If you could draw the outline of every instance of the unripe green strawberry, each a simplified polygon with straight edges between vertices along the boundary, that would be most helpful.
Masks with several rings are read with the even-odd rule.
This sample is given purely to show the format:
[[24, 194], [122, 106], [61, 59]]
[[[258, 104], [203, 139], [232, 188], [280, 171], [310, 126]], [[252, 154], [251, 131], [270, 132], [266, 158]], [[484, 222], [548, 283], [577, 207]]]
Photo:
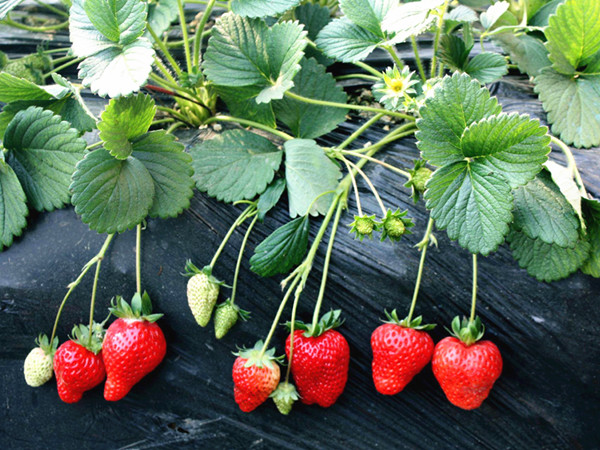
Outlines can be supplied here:
[[16, 77], [22, 78], [37, 84], [37, 83], [42, 81], [41, 73], [36, 70], [32, 70], [23, 62], [19, 60], [9, 62], [4, 68], [3, 71], [12, 75]]
[[284, 415], [287, 415], [292, 411], [293, 403], [299, 399], [299, 395], [294, 385], [288, 382], [281, 382], [277, 388], [270, 396], [273, 400], [276, 406], [280, 413]]
[[388, 209], [385, 217], [382, 219], [381, 226], [382, 231], [381, 242], [388, 238], [392, 241], [398, 241], [403, 235], [412, 233], [407, 229], [414, 226], [411, 218], [406, 218], [407, 211], [401, 212], [399, 209], [394, 212]]
[[414, 174], [412, 177], [412, 184], [416, 190], [420, 192], [424, 192], [426, 183], [432, 175], [432, 171], [426, 167], [420, 167]]
[[38, 53], [27, 55], [19, 60], [24, 63], [29, 68], [41, 71], [48, 71], [53, 68], [52, 59], [48, 56], [43, 54]]
[[245, 320], [249, 317], [249, 312], [241, 309], [238, 306], [231, 302], [231, 298], [217, 306], [215, 310], [214, 323], [215, 331], [215, 335], [218, 340], [225, 336], [228, 332], [237, 322], [238, 318]]
[[362, 216], [354, 215], [355, 220], [350, 224], [351, 228], [350, 233], [356, 233], [356, 238], [362, 241], [365, 237], [372, 238], [372, 233], [377, 227], [374, 215], [370, 216]]
[[187, 293], [188, 303], [194, 317], [199, 325], [203, 327], [207, 325], [210, 319], [219, 294], [220, 282], [211, 275], [212, 268], [208, 266], [201, 270], [188, 261], [186, 265], [186, 275], [191, 277], [187, 285]]
[[53, 372], [53, 357], [58, 345], [58, 338], [55, 338], [51, 346], [46, 335], [40, 335], [36, 342], [38, 346], [30, 351], [24, 362], [24, 374], [26, 383], [32, 387], [38, 387], [44, 384], [52, 378]]

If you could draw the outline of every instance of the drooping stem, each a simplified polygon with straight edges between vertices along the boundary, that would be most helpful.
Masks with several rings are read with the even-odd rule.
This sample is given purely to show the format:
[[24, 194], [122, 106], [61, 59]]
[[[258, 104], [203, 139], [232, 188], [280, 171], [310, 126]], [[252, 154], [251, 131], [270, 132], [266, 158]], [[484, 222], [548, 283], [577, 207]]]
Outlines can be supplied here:
[[180, 67], [176, 61], [171, 54], [167, 47], [153, 29], [151, 25], [147, 22], [146, 27], [156, 44], [167, 59], [175, 71], [178, 77], [181, 77], [182, 71]]
[[35, 0], [33, 1], [39, 5], [39, 6], [44, 7], [58, 15], [67, 18], [69, 17], [69, 13], [53, 6], [47, 3], [45, 3], [40, 0]]
[[354, 73], [352, 74], [339, 75], [334, 78], [338, 81], [343, 80], [360, 78], [371, 81], [378, 81], [382, 78], [366, 74], [360, 73]]
[[414, 54], [415, 54], [416, 63], [418, 68], [419, 74], [423, 82], [427, 81], [426, 80], [426, 77], [424, 69], [421, 58], [420, 57], [418, 46], [415, 36], [411, 36], [411, 42]]
[[579, 171], [573, 154], [570, 148], [561, 140], [551, 135], [551, 141], [560, 148], [564, 155], [567, 161], [568, 167], [578, 187], [580, 192], [583, 197], [587, 198], [588, 196], [584, 183]]
[[286, 369], [285, 383], [288, 383], [293, 359], [294, 342], [295, 338], [294, 334], [295, 330], [295, 323], [297, 311], [297, 306], [299, 302], [300, 295], [302, 290], [298, 288], [295, 292], [295, 295], [292, 310], [290, 324], [290, 345], [287, 370]]
[[477, 287], [478, 289], [477, 283], [478, 275], [477, 258], [477, 254], [473, 254], [472, 258], [473, 260], [473, 270], [472, 293], [472, 300], [470, 318], [470, 322], [473, 322], [475, 319], [476, 308], [477, 294]]
[[346, 166], [346, 167], [351, 178], [352, 184], [354, 190], [357, 206], [357, 210], [360, 217], [364, 216], [363, 215], [362, 207], [361, 206], [360, 197], [355, 177], [352, 168], [345, 157], [342, 160]]
[[59, 30], [67, 28], [70, 23], [67, 21], [54, 25], [36, 27], [23, 24], [19, 22], [13, 21], [8, 13], [5, 18], [2, 22], [3, 22], [7, 25], [20, 29], [32, 32], [39, 32], [41, 33], [51, 31]]
[[142, 225], [138, 224], [136, 228], [136, 292], [141, 295], [141, 239]]
[[250, 234], [258, 218], [256, 214], [254, 218], [248, 227], [241, 244], [237, 261], [235, 270], [233, 283], [231, 297], [230, 301], [232, 306], [235, 301], [239, 273], [242, 261], [245, 248]]
[[93, 335], [92, 331], [94, 319], [94, 313], [96, 296], [98, 281], [101, 265], [102, 259], [99, 259], [96, 264], [96, 269], [93, 284], [90, 304], [89, 323], [89, 336], [88, 345], [91, 345], [92, 341], [92, 335]]
[[420, 288], [426, 255], [429, 244], [434, 222], [434, 220], [430, 217], [428, 221], [427, 228], [424, 236], [422, 240], [417, 245], [421, 250], [421, 254], [417, 277], [411, 304], [407, 318], [407, 324], [410, 325], [415, 309]]
[[384, 46], [383, 48], [388, 52], [399, 69], [403, 67], [403, 63], [398, 56], [394, 46], [390, 45], [388, 46]]
[[200, 62], [200, 52], [204, 28], [216, 3], [216, 0], [209, 0], [207, 5], [205, 9], [202, 14], [200, 21], [196, 29], [196, 33], [194, 39], [194, 48], [193, 59], [194, 67], [198, 66]]
[[368, 176], [354, 163], [348, 160], [347, 160], [350, 165], [354, 168], [356, 172], [358, 172], [367, 184], [375, 197], [381, 209], [383, 215], [385, 218], [387, 211], [381, 199], [377, 190], [373, 184]]
[[362, 125], [337, 147], [337, 149], [344, 149], [353, 142], [368, 129], [374, 124], [381, 119], [384, 115], [383, 113], [379, 113], [374, 116]]
[[192, 73], [192, 62], [188, 35], [187, 24], [184, 10], [182, 0], [177, 0], [180, 25], [184, 42], [184, 49], [186, 61], [187, 69], [188, 73]]
[[383, 78], [383, 77], [382, 73], [378, 71], [374, 68], [367, 64], [361, 61], [357, 61], [353, 63], [353, 64], [369, 72], [375, 76], [379, 79]]
[[399, 174], [408, 179], [412, 176], [407, 172], [401, 169], [384, 162], [378, 159], [356, 152], [343, 150], [342, 153], [348, 155], [366, 159], [370, 161], [380, 165]]
[[448, 8], [449, 0], [446, 0], [442, 8], [438, 19], [436, 31], [434, 39], [433, 52], [431, 64], [430, 78], [434, 78], [436, 76], [437, 68], [437, 53], [445, 14]]
[[237, 227], [243, 223], [256, 208], [254, 204], [251, 204], [243, 211], [233, 223], [225, 236], [222, 241], [219, 247], [215, 253], [209, 265], [212, 269], [213, 268], [229, 239]]
[[240, 118], [221, 115], [217, 115], [209, 118], [203, 123], [207, 125], [214, 122], [231, 122], [236, 123], [263, 130], [268, 132], [283, 139], [288, 140], [294, 139], [291, 135], [268, 126], [260, 123], [245, 119]]
[[345, 202], [338, 199], [338, 203], [334, 220], [333, 221], [332, 227], [324, 262], [321, 283], [317, 301], [314, 309], [312, 323], [312, 329], [315, 329], [318, 323], [320, 311], [325, 292], [331, 255], [342, 211], [345, 206]]
[[417, 120], [412, 116], [403, 113], [372, 107], [361, 105], [348, 104], [315, 99], [305, 97], [287, 90], [285, 94], [288, 97], [305, 103], [338, 108], [359, 110], [385, 114], [386, 115], [400, 118], [411, 121]]
[[67, 301], [73, 291], [80, 283], [89, 270], [100, 260], [103, 258], [115, 234], [109, 234], [99, 252], [85, 264], [80, 274], [76, 280], [69, 284], [68, 290], [59, 307], [53, 327], [50, 342], [53, 342], [54, 338], [56, 335], [57, 328], [62, 312]]
[[85, 58], [75, 58], [51, 70], [47, 73], [43, 75], [43, 78], [47, 78], [49, 76], [53, 73], [58, 73], [66, 68], [78, 63], [82, 61]]

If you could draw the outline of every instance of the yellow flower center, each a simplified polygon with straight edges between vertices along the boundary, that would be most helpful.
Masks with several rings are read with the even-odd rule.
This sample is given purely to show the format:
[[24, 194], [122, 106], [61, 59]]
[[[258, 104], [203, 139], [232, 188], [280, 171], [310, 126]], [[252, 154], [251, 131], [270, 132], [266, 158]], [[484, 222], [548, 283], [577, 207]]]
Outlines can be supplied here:
[[392, 90], [396, 92], [400, 92], [403, 90], [404, 86], [404, 80], [397, 78], [393, 78], [395, 79], [390, 79], [388, 83], [388, 87]]

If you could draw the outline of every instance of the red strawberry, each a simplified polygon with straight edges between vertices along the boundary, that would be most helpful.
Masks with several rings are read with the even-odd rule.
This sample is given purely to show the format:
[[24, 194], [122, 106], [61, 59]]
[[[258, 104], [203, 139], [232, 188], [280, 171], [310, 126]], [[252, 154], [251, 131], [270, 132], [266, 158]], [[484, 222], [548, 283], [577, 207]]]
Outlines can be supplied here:
[[151, 314], [152, 306], [147, 292], [142, 295], [135, 293], [130, 306], [119, 296], [110, 311], [119, 318], [110, 325], [106, 333], [103, 348], [103, 357], [106, 368], [107, 376], [104, 392], [104, 398], [109, 401], [118, 401], [127, 395], [132, 387], [160, 364], [166, 353], [166, 342], [162, 331], [155, 321], [162, 317], [162, 314]]
[[80, 400], [84, 392], [89, 390], [100, 384], [104, 379], [106, 374], [101, 352], [102, 348], [102, 342], [95, 329], [93, 329], [91, 339], [89, 328], [80, 324], [73, 329], [73, 340], [66, 341], [57, 350], [54, 356], [54, 371], [57, 382], [58, 393], [61, 400], [67, 403], [74, 403]]
[[[315, 327], [308, 326], [300, 322], [296, 323], [298, 328], [294, 332], [293, 353], [291, 361], [291, 370], [302, 402], [306, 404], [312, 404], [316, 403], [323, 407], [328, 407], [334, 404], [343, 391], [347, 381], [350, 353], [349, 345], [344, 337], [338, 332], [332, 329], [341, 324], [339, 318], [341, 311], [337, 310], [326, 313]], [[286, 342], [286, 356], [290, 358], [290, 334]]]
[[456, 406], [468, 410], [478, 408], [487, 397], [495, 382], [500, 376], [503, 364], [501, 355], [496, 345], [490, 341], [478, 341], [483, 335], [484, 329], [478, 317], [474, 322], [463, 319], [462, 328], [457, 316], [453, 321], [452, 326], [454, 333], [457, 337], [446, 337], [435, 346], [432, 362], [433, 373], [440, 384], [449, 401]]
[[280, 379], [280, 369], [277, 363], [274, 355], [275, 349], [271, 349], [263, 353], [263, 341], [258, 341], [252, 349], [244, 349], [237, 353], [238, 356], [234, 363], [232, 373], [234, 385], [234, 397], [237, 404], [243, 412], [250, 412], [266, 401], [272, 392], [276, 389]]
[[371, 345], [373, 353], [372, 371], [375, 387], [379, 393], [387, 395], [394, 395], [402, 391], [407, 384], [426, 366], [431, 359], [433, 353], [434, 345], [432, 338], [424, 330], [432, 329], [435, 325], [421, 325], [422, 317], [418, 317], [410, 321], [406, 319], [400, 321], [395, 310], [390, 314], [386, 312], [389, 322], [379, 326], [371, 335]]

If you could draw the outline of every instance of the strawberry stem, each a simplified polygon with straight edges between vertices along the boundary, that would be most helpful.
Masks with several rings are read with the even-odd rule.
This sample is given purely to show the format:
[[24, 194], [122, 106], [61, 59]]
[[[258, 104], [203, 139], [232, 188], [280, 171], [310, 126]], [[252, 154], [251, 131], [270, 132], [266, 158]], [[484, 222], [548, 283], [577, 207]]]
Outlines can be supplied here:
[[363, 216], [362, 205], [361, 207], [360, 197], [355, 177], [351, 167], [346, 158], [343, 158], [342, 160], [346, 166], [348, 173], [351, 178], [351, 180], [355, 196], [357, 207], [358, 214], [361, 218]]
[[238, 217], [233, 223], [225, 236], [222, 241], [219, 247], [215, 253], [209, 265], [213, 269], [217, 261], [226, 244], [236, 228], [242, 224], [245, 220], [253, 214], [256, 209], [256, 203], [251, 203]]
[[286, 371], [285, 382], [288, 383], [291, 370], [292, 361], [293, 359], [294, 341], [295, 323], [296, 319], [297, 307], [302, 289], [298, 288], [296, 291], [293, 305], [292, 309], [290, 325], [290, 348], [289, 353], [287, 370]]
[[577, 167], [575, 159], [571, 150], [563, 141], [551, 135], [551, 142], [558, 146], [561, 150], [565, 156], [567, 161], [568, 167], [578, 187], [581, 194], [584, 198], [589, 198], [579, 171]]
[[69, 288], [59, 307], [55, 320], [51, 336], [50, 342], [53, 342], [56, 335], [57, 328], [62, 312], [67, 301], [73, 291], [80, 283], [91, 267], [103, 258], [115, 234], [109, 234], [107, 237], [102, 247], [98, 253], [84, 265], [82, 271], [76, 280], [69, 284], [68, 288]]
[[477, 293], [478, 286], [477, 285], [478, 272], [477, 259], [477, 254], [473, 254], [473, 270], [472, 293], [472, 297], [471, 312], [469, 322], [473, 322], [475, 320]]
[[351, 161], [346, 159], [349, 165], [353, 167], [356, 172], [358, 172], [367, 184], [375, 197], [384, 217], [386, 216], [387, 210], [384, 205], [377, 190], [373, 184], [370, 179], [356, 164]]
[[209, 0], [202, 14], [202, 16], [196, 28], [196, 33], [194, 38], [193, 47], [193, 63], [194, 67], [198, 67], [200, 63], [200, 57], [202, 38], [204, 33], [204, 29], [209, 18], [213, 8], [217, 0]]
[[184, 47], [187, 70], [190, 74], [192, 71], [192, 61], [191, 57], [189, 41], [188, 36], [187, 24], [184, 10], [182, 0], [177, 0], [180, 25], [184, 42]]
[[241, 125], [247, 126], [266, 131], [285, 140], [290, 140], [294, 138], [292, 136], [284, 132], [263, 124], [253, 121], [245, 119], [223, 115], [217, 115], [207, 119], [203, 124], [207, 125], [214, 122], [230, 122], [237, 123]]
[[98, 281], [101, 265], [102, 259], [104, 258], [99, 258], [96, 264], [96, 267], [93, 284], [90, 304], [89, 323], [89, 329], [90, 331], [88, 341], [88, 346], [91, 346], [93, 333], [92, 332], [94, 321], [94, 316], [95, 304], [97, 289]]
[[238, 277], [241, 264], [245, 247], [250, 234], [258, 218], [258, 215], [255, 215], [247, 230], [245, 234], [242, 242], [240, 248], [235, 270], [232, 291], [230, 299], [230, 304], [234, 305], [237, 288]]
[[425, 234], [423, 238], [417, 245], [421, 250], [421, 254], [417, 277], [415, 284], [415, 287], [409, 312], [406, 320], [409, 325], [411, 322], [416, 305], [423, 273], [424, 265], [432, 231], [434, 222], [434, 220], [430, 217], [428, 221], [427, 228]]
[[136, 230], [136, 292], [141, 295], [141, 237], [142, 225], [138, 223]]

